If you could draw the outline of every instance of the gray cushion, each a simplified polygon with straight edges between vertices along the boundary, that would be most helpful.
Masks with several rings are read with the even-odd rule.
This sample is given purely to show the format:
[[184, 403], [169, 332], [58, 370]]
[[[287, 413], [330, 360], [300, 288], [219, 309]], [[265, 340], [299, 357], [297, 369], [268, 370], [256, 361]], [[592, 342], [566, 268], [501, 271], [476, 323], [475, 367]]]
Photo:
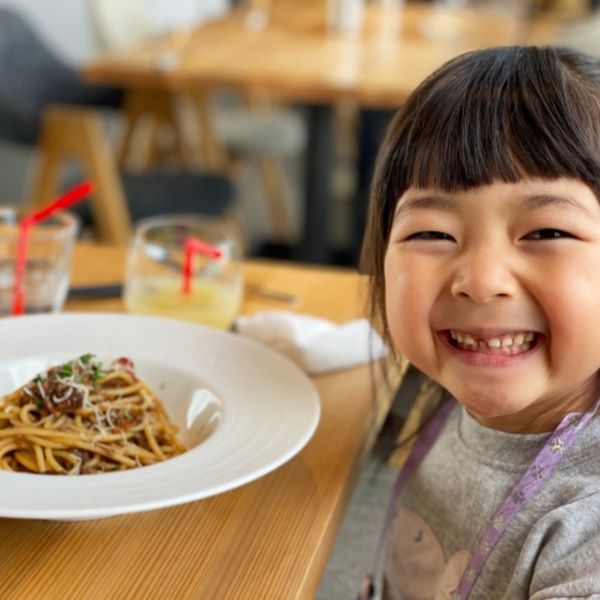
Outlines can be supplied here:
[[216, 133], [219, 140], [231, 153], [241, 156], [268, 157], [290, 157], [297, 156], [304, 148], [306, 141], [306, 127], [301, 115], [291, 109], [255, 110], [244, 108], [224, 107], [214, 111]]

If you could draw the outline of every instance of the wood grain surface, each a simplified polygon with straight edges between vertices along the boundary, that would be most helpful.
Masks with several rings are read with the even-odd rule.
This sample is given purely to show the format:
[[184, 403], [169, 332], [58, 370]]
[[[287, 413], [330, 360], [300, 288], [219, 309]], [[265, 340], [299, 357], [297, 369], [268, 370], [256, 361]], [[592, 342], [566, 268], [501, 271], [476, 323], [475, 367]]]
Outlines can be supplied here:
[[[322, 401], [322, 416], [316, 434], [302, 452], [280, 468], [254, 482], [218, 496], [172, 508], [85, 522], [49, 522], [0, 518], [0, 596], [3, 600], [152, 598], [169, 599], [270, 599], [313, 598], [361, 465], [371, 445], [403, 371], [394, 367], [385, 378], [378, 366], [365, 366], [312, 378]], [[364, 314], [361, 277], [350, 271], [272, 263], [249, 262], [246, 268], [247, 281], [299, 295], [301, 302], [295, 309], [341, 322]], [[120, 280], [123, 272], [124, 250], [90, 245], [76, 248], [73, 279], [76, 284], [106, 283]], [[82, 311], [120, 311], [124, 309], [119, 299], [68, 302], [66, 309]], [[281, 307], [249, 295], [244, 302], [243, 313]]]
[[325, 1], [319, 0], [291, 1], [272, 2], [266, 27], [259, 30], [247, 27], [247, 12], [242, 8], [222, 18], [189, 30], [181, 30], [159, 40], [99, 56], [86, 65], [84, 73], [87, 80], [133, 88], [188, 90], [203, 88], [229, 88], [251, 94], [269, 93], [288, 100], [323, 103], [352, 100], [363, 106], [396, 108], [429, 73], [454, 56], [478, 48], [519, 43], [549, 43], [557, 38], [558, 23], [550, 19], [525, 20], [507, 12], [443, 8], [435, 3], [407, 3], [402, 6], [385, 6], [390, 3], [371, 2], [366, 5], [361, 32], [355, 34], [331, 32], [327, 29]]

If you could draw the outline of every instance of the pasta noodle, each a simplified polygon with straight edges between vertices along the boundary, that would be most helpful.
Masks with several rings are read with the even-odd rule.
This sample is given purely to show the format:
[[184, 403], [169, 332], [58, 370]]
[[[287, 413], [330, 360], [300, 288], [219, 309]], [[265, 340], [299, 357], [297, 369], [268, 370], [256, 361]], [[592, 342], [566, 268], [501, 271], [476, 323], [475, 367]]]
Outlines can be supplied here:
[[120, 358], [105, 366], [90, 353], [48, 370], [14, 392], [0, 399], [0, 469], [5, 470], [52, 474], [90, 474], [128, 469], [152, 464], [185, 452], [185, 447], [176, 439], [177, 427], [170, 422], [161, 401], [147, 384], [136, 376], [132, 361], [126, 358]]

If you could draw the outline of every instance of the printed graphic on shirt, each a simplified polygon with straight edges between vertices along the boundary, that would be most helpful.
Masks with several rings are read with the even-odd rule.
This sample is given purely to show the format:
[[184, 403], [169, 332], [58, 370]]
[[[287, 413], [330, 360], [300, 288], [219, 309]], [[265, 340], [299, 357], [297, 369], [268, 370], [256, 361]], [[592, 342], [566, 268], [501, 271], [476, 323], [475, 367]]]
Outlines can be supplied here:
[[465, 550], [459, 551], [446, 560], [440, 543], [427, 523], [417, 514], [405, 508], [401, 507], [394, 521], [388, 544], [385, 565], [384, 600], [450, 600], [453, 592], [457, 587], [470, 559], [470, 553]]

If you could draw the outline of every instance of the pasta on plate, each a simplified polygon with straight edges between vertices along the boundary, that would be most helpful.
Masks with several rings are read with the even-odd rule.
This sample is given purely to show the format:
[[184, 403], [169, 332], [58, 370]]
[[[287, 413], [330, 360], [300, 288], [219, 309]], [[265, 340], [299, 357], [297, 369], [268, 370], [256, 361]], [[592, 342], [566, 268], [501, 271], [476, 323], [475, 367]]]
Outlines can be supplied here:
[[183, 453], [186, 447], [176, 438], [177, 427], [171, 423], [161, 401], [148, 384], [136, 376], [133, 363], [130, 359], [121, 357], [105, 365], [92, 354], [86, 354], [73, 360], [49, 369], [12, 393], [0, 399], [0, 469], [4, 470], [51, 474], [93, 474], [133, 468], [152, 464]]

